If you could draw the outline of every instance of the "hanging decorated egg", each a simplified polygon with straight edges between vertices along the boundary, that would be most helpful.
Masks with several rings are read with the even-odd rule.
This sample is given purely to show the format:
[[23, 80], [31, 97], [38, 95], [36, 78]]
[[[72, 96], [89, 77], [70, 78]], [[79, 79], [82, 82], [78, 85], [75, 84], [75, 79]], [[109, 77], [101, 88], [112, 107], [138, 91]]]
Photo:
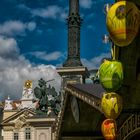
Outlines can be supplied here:
[[105, 93], [102, 98], [101, 103], [101, 107], [104, 114], [106, 118], [116, 119], [120, 114], [122, 110], [122, 100], [121, 96], [120, 96], [116, 93], [113, 92], [109, 93]]
[[123, 47], [123, 46], [127, 46], [133, 41], [137, 34], [139, 30], [140, 17], [140, 13], [137, 7], [136, 7], [134, 3], [126, 1], [121, 1], [117, 2], [109, 9], [106, 20], [107, 27], [110, 35], [110, 37], [116, 45]]
[[114, 91], [118, 90], [121, 86], [123, 79], [123, 68], [121, 62], [113, 60], [105, 60], [101, 65], [99, 69], [99, 76], [100, 82], [104, 88], [108, 91]]
[[116, 135], [117, 129], [116, 121], [112, 119], [108, 119], [104, 120], [102, 124], [101, 129], [103, 135], [106, 140], [115, 140], [116, 139]]

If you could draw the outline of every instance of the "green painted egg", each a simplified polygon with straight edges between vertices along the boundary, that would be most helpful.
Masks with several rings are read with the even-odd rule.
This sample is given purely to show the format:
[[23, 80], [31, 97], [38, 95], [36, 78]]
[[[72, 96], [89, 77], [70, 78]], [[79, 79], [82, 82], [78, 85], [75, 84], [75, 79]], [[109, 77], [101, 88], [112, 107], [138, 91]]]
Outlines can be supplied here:
[[106, 90], [107, 91], [114, 91], [118, 90], [121, 86], [123, 79], [123, 68], [121, 62], [113, 60], [109, 61], [110, 60], [105, 60], [104, 63], [102, 63], [99, 69], [99, 76], [100, 82], [102, 85]]

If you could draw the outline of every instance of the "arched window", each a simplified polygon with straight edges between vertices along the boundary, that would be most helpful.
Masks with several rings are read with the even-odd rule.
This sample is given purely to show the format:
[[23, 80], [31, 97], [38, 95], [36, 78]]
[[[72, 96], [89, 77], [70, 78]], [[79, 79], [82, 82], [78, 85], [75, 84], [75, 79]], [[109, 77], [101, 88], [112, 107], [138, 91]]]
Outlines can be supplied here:
[[41, 133], [39, 136], [39, 140], [46, 140], [47, 138], [46, 139], [46, 134], [45, 133]]

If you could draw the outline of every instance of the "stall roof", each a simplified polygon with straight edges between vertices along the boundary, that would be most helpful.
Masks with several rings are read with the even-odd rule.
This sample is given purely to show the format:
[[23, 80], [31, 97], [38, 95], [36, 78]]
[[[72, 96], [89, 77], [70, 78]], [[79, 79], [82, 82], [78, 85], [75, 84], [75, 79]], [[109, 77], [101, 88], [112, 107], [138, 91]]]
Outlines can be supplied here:
[[91, 96], [93, 96], [97, 98], [101, 99], [103, 94], [105, 91], [103, 87], [102, 88], [101, 84], [69, 84], [68, 83], [67, 88], [70, 88], [76, 91], [79, 91], [85, 94], [87, 94]]

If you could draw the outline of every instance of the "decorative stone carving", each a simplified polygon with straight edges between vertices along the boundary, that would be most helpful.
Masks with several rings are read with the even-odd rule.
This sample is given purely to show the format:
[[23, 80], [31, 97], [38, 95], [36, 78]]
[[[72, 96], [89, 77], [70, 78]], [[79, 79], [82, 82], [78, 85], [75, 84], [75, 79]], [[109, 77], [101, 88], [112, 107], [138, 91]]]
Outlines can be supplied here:
[[26, 119], [27, 115], [26, 117], [24, 114], [20, 116], [15, 120], [15, 129], [19, 129], [22, 128], [23, 125], [26, 124]]
[[13, 129], [13, 127], [11, 126], [4, 126], [3, 130], [6, 131], [12, 131]]
[[9, 95], [8, 97], [5, 101], [4, 111], [5, 110], [12, 110], [12, 99], [11, 101]]
[[78, 66], [82, 66], [82, 64], [80, 60], [80, 31], [81, 21], [82, 21], [80, 16], [79, 15], [78, 11], [79, 5], [79, 1], [77, 0], [74, 0], [70, 1], [70, 11], [69, 16], [67, 20], [68, 22], [68, 56], [66, 61], [63, 65], [63, 66], [68, 67], [74, 66], [72, 67]]
[[32, 81], [28, 80], [27, 81], [26, 80], [23, 88], [22, 99], [32, 99], [33, 97], [32, 83]]

